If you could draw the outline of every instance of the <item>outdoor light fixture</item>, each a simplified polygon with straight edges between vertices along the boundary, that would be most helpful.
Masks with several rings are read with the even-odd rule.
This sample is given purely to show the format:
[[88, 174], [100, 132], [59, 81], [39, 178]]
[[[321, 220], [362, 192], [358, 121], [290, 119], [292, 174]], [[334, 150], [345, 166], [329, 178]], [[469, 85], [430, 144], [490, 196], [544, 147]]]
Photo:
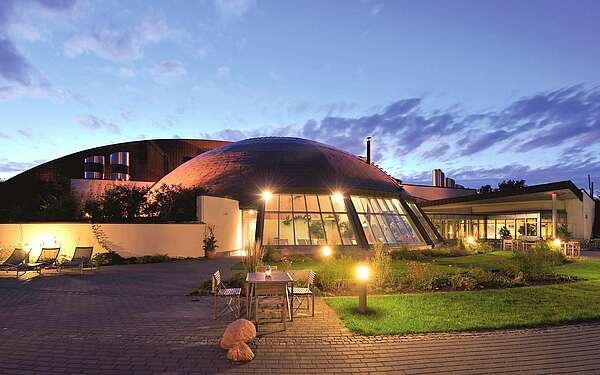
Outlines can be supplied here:
[[366, 265], [362, 265], [357, 268], [357, 276], [359, 280], [359, 295], [358, 312], [362, 314], [366, 313], [367, 309], [367, 282], [369, 277], [370, 271]]
[[557, 247], [560, 247], [561, 243], [561, 240], [558, 238], [557, 238], [553, 240], [553, 245]]
[[265, 201], [269, 201], [272, 197], [272, 193], [269, 191], [265, 191], [262, 193], [262, 197]]
[[327, 246], [323, 246], [321, 250], [321, 253], [323, 257], [327, 258], [331, 256], [332, 255], [332, 251], [331, 247]]
[[468, 236], [466, 239], [466, 243], [469, 245], [473, 245], [477, 242], [475, 240], [472, 236]]
[[332, 195], [333, 200], [337, 202], [343, 202], [344, 198], [342, 193], [338, 192], [334, 192]]

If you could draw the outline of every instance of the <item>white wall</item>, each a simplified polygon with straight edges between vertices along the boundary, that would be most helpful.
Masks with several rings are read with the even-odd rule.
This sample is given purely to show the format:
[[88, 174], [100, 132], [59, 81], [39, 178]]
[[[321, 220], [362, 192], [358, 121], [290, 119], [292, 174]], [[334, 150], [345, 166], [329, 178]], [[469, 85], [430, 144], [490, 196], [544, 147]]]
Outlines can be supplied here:
[[[174, 257], [199, 257], [204, 256], [202, 245], [205, 225], [200, 223], [189, 224], [100, 224], [96, 226], [106, 237], [109, 248], [126, 257], [160, 254], [164, 254]], [[101, 246], [92, 230], [92, 225], [88, 223], [25, 223], [21, 224], [0, 224], [0, 245], [3, 249], [2, 256], [16, 246], [22, 246], [27, 250], [31, 249], [32, 256], [36, 258], [42, 247], [48, 247], [61, 246], [61, 255], [68, 258], [72, 256], [75, 246], [94, 246], [94, 252], [104, 252], [108, 250]]]
[[199, 196], [197, 199], [197, 216], [199, 220], [207, 225], [215, 225], [215, 235], [218, 246], [217, 252], [228, 252], [242, 249], [242, 243], [241, 211], [239, 208], [239, 201], [225, 198], [206, 196]]

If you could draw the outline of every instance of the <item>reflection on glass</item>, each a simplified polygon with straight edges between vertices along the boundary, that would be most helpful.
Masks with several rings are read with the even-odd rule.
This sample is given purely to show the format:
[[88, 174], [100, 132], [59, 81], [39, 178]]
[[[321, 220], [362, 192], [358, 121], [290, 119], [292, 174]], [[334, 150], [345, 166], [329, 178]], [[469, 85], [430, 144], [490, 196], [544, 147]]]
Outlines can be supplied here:
[[307, 209], [309, 212], [318, 212], [320, 211], [316, 195], [306, 195], [306, 199]]
[[266, 201], [266, 205], [265, 210], [268, 211], [277, 211], [278, 209], [279, 196], [277, 195], [273, 195]]
[[292, 211], [292, 196], [287, 194], [282, 194], [281, 196], [280, 194], [279, 205], [279, 211]]
[[294, 243], [293, 222], [293, 217], [291, 213], [279, 213], [279, 244], [284, 246], [289, 245]]
[[295, 229], [296, 245], [310, 245], [310, 240], [308, 222], [308, 218], [306, 214], [302, 215], [296, 214], [294, 217], [294, 225]]
[[357, 212], [364, 212], [366, 211], [362, 204], [362, 202], [360, 198], [355, 196], [351, 196], [351, 200]]
[[305, 212], [306, 210], [306, 206], [305, 202], [304, 195], [300, 194], [294, 194], [293, 197], [293, 210], [297, 212], [299, 211], [301, 212]]
[[263, 243], [270, 245], [278, 245], [277, 236], [278, 238], [278, 226], [277, 213], [266, 212], [265, 215], [264, 224], [263, 239]]
[[341, 213], [346, 212], [346, 210], [344, 200], [342, 196], [340, 195], [334, 195], [336, 196], [331, 196], [331, 200], [333, 204], [333, 207], [336, 212]]
[[366, 237], [369, 244], [374, 244], [376, 241], [368, 221], [366, 215], [362, 214], [359, 214], [359, 219], [364, 232]]
[[530, 236], [537, 236], [537, 219], [533, 218], [528, 218], [527, 221], [527, 235]]
[[323, 213], [323, 218], [327, 241], [331, 245], [338, 245], [342, 243], [341, 241], [335, 216], [334, 214]]
[[323, 225], [320, 214], [309, 214], [309, 231], [311, 239], [313, 245], [323, 245], [327, 244], [325, 235], [325, 231]]
[[494, 239], [495, 237], [496, 230], [495, 229], [495, 221], [493, 220], [487, 222], [487, 238], [490, 239]]
[[344, 214], [337, 214], [338, 222], [343, 244], [346, 245], [356, 245], [357, 243], [356, 237], [353, 229], [348, 217], [348, 215]]
[[326, 195], [319, 195], [318, 197], [320, 205], [321, 211], [324, 212], [332, 212], [333, 210], [330, 198], [330, 196]]
[[369, 201], [374, 213], [380, 213], [382, 212], [376, 199], [374, 198], [370, 198]]

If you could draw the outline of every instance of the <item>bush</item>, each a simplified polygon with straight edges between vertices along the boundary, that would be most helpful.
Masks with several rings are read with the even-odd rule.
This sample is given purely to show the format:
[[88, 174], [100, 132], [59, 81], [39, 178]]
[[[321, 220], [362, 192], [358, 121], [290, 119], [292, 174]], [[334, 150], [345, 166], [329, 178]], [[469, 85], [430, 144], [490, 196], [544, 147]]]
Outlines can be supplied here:
[[473, 290], [479, 285], [478, 280], [473, 277], [467, 273], [458, 273], [450, 275], [449, 280], [450, 284], [453, 289], [468, 290]]
[[126, 264], [126, 260], [120, 255], [114, 251], [107, 251], [109, 252], [95, 254], [91, 259], [90, 263], [95, 267], [110, 265], [117, 265]]
[[409, 262], [407, 266], [407, 270], [403, 278], [400, 283], [405, 285], [411, 289], [416, 290], [429, 290], [445, 288], [449, 286], [448, 274], [444, 274], [435, 270], [429, 263]]
[[426, 250], [411, 250], [406, 247], [401, 247], [400, 249], [392, 252], [390, 257], [395, 260], [423, 260], [427, 258]]
[[566, 259], [563, 254], [553, 250], [545, 243], [533, 247], [529, 250], [515, 252], [514, 259], [516, 266], [516, 273], [521, 272], [526, 280], [531, 281], [543, 281], [547, 276], [552, 274], [553, 267], [565, 263]]
[[389, 252], [383, 248], [383, 244], [376, 244], [374, 250], [374, 255], [370, 262], [373, 273], [374, 285], [378, 287], [382, 287], [387, 285], [391, 282], [392, 278], [392, 259]]
[[334, 291], [343, 289], [348, 286], [348, 281], [355, 278], [353, 274], [353, 268], [356, 261], [350, 256], [345, 254], [336, 258], [330, 259], [322, 263], [319, 274], [319, 288], [324, 291]]
[[496, 251], [496, 250], [495, 246], [490, 243], [490, 242], [483, 240], [479, 242], [478, 242], [474, 249], [477, 253], [482, 254], [490, 253], [491, 252]]

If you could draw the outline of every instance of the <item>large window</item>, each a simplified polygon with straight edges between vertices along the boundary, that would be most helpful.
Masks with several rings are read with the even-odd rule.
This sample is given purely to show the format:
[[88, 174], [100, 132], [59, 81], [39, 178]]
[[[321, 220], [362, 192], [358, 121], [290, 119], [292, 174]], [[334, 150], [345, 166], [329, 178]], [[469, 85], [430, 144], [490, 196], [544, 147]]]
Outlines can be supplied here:
[[411, 222], [404, 211], [398, 199], [364, 197], [352, 196], [351, 199], [358, 214], [359, 219], [369, 244], [373, 244], [377, 242], [390, 244], [403, 243], [420, 243], [422, 242], [413, 228]]
[[349, 220], [343, 198], [336, 195], [286, 194], [275, 194], [266, 202], [263, 239], [264, 244], [283, 246], [294, 245], [356, 245], [357, 241], [354, 230]]

